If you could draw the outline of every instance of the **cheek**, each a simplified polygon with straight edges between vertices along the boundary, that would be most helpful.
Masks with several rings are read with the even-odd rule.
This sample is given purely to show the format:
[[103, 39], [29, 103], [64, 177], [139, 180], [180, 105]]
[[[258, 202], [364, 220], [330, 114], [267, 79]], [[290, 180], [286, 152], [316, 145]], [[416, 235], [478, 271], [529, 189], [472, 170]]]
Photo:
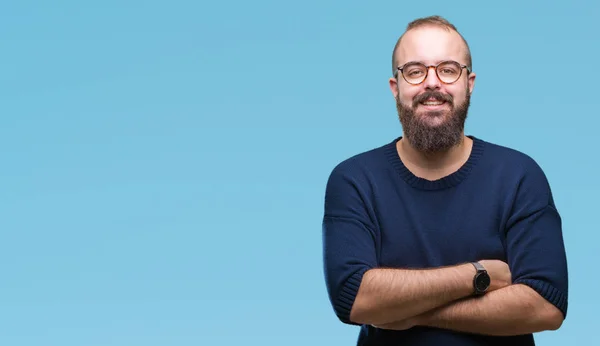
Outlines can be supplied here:
[[398, 93], [399, 100], [403, 103], [408, 105], [412, 105], [413, 99], [417, 96], [418, 92], [414, 91], [400, 90], [399, 95]]
[[451, 90], [448, 91], [452, 96], [454, 100], [454, 103], [461, 103], [465, 101], [470, 92], [468, 83], [467, 85], [456, 85], [456, 87]]
[[469, 90], [461, 90], [461, 91], [453, 93], [452, 95], [454, 104], [460, 104], [464, 102], [466, 98], [468, 91]]

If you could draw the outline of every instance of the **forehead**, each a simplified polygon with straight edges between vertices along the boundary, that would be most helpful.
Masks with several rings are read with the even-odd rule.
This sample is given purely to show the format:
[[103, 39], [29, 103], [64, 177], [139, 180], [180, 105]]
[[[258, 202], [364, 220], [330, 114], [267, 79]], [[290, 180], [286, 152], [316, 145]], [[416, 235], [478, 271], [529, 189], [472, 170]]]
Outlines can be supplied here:
[[445, 60], [454, 60], [465, 64], [466, 47], [459, 34], [453, 31], [437, 27], [422, 27], [407, 31], [403, 37], [396, 53], [396, 58], [399, 66], [410, 61], [417, 61], [429, 64], [433, 64]]

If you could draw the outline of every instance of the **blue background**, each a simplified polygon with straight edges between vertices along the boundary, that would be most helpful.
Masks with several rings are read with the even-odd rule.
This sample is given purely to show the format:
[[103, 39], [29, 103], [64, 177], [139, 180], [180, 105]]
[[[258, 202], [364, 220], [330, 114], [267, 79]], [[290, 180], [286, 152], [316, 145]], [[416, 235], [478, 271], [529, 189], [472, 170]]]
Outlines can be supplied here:
[[333, 166], [347, 157], [387, 142], [402, 132], [388, 85], [392, 47], [410, 20], [437, 13], [452, 21], [470, 42], [477, 78], [466, 132], [525, 152], [537, 160], [549, 177], [563, 220], [571, 280], [569, 318], [559, 331], [538, 334], [538, 345], [578, 345], [595, 339], [599, 304], [597, 262], [600, 258], [597, 216], [598, 162], [599, 2], [458, 2], [340, 1], [334, 2], [228, 1], [207, 3], [194, 1], [13, 1], [0, 4], [0, 268], [0, 345], [354, 345], [358, 329], [338, 322], [327, 300], [322, 271], [321, 222], [325, 182]]

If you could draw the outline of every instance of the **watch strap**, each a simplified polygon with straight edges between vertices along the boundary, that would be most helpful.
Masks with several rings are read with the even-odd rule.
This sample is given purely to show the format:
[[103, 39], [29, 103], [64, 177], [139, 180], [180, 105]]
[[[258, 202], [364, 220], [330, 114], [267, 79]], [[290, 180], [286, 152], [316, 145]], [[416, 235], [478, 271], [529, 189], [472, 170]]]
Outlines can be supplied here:
[[472, 262], [472, 264], [476, 269], [479, 272], [486, 271], [486, 269], [478, 262]]

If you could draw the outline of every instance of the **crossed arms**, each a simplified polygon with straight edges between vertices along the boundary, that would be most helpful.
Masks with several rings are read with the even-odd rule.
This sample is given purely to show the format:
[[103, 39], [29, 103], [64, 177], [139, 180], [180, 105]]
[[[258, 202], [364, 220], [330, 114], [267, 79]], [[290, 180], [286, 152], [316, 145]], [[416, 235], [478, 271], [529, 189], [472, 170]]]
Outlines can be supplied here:
[[470, 333], [505, 336], [531, 333], [547, 330], [557, 330], [561, 325], [564, 317], [562, 312], [527, 285], [518, 284], [501, 287], [502, 283], [495, 283], [494, 290], [481, 297], [473, 297], [472, 279], [475, 273], [474, 267], [469, 264], [440, 269], [420, 270], [373, 269], [365, 273], [350, 315], [350, 321], [359, 324], [370, 324], [382, 329], [403, 330], [418, 325], [441, 328]]
[[[512, 274], [507, 263], [495, 260], [480, 261], [488, 271], [492, 280], [490, 290], [483, 296], [473, 296], [473, 281], [476, 271], [473, 265], [469, 263], [449, 267], [425, 269], [404, 269], [376, 268], [374, 254], [359, 258], [344, 259], [342, 251], [348, 254], [360, 253], [359, 246], [351, 245], [354, 241], [367, 243], [367, 238], [360, 240], [351, 237], [344, 240], [345, 250], [336, 250], [337, 254], [326, 261], [329, 291], [338, 317], [344, 322], [352, 324], [365, 324], [384, 329], [403, 330], [419, 325], [453, 330], [468, 333], [504, 336], [519, 335], [558, 329], [566, 316], [567, 299], [566, 290], [566, 263], [562, 246], [546, 247], [543, 259], [537, 249], [516, 251], [517, 244], [526, 247], [537, 240], [515, 234], [510, 235], [507, 240], [509, 262], [515, 270]], [[326, 219], [326, 226], [334, 229], [342, 224], [357, 224], [349, 219]], [[533, 215], [546, 224], [543, 219], [555, 214], [553, 207], [547, 207]], [[505, 264], [509, 278], [503, 277], [501, 269], [491, 269], [499, 263]], [[335, 272], [334, 268], [342, 268], [353, 274], [349, 277]]]

